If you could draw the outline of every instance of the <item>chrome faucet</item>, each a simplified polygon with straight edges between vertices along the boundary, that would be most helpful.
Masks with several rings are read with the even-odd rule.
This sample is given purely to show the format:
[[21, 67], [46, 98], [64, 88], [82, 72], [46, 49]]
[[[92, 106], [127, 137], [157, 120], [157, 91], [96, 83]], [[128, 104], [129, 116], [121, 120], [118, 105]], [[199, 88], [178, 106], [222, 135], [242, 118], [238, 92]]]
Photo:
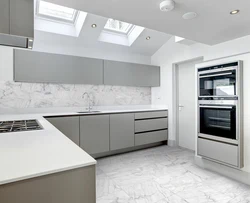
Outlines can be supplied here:
[[[87, 110], [90, 112], [92, 110], [93, 106], [93, 101], [92, 101], [88, 92], [85, 92], [82, 96], [82, 98], [84, 98], [86, 94], [88, 101], [88, 106]], [[92, 107], [91, 105], [92, 102]]]

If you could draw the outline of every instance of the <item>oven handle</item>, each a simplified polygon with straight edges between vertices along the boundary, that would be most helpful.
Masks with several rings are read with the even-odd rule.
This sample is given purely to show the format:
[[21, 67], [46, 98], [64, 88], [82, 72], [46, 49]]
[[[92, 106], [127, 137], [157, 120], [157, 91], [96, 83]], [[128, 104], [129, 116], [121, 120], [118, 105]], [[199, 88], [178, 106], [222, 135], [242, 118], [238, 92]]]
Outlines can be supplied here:
[[199, 78], [213, 77], [216, 76], [231, 75], [233, 73], [231, 72], [227, 73], [215, 74], [214, 74], [202, 76], [199, 76]]
[[231, 109], [234, 107], [230, 106], [215, 106], [203, 105], [198, 106], [201, 108], [216, 108], [227, 109]]

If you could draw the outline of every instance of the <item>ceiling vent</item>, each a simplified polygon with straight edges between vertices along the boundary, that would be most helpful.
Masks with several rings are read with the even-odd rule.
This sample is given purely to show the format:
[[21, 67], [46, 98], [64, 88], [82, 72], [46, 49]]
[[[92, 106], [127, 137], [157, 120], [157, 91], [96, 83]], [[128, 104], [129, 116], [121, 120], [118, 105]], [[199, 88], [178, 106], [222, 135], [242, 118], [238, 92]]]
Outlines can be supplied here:
[[160, 3], [160, 10], [164, 12], [167, 12], [173, 10], [175, 6], [175, 2], [172, 0], [166, 0]]

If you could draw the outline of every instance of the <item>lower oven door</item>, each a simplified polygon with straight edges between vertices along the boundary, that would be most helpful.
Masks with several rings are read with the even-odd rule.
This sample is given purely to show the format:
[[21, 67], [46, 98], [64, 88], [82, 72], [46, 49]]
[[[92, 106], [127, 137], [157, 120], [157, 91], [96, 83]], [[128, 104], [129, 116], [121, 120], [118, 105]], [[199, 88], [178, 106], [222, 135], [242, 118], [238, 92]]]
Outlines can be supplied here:
[[200, 105], [200, 133], [225, 138], [232, 139], [236, 140], [236, 106], [226, 106]]

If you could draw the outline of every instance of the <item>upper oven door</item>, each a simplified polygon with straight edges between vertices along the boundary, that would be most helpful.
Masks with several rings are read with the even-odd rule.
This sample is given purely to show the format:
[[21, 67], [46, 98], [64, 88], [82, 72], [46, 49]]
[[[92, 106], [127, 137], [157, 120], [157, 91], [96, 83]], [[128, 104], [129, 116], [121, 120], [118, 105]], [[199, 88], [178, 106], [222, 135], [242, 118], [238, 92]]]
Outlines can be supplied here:
[[233, 70], [217, 72], [204, 73], [200, 72], [199, 75], [199, 96], [202, 97], [232, 97], [236, 96], [236, 71], [234, 68]]
[[225, 106], [205, 105], [200, 105], [200, 110], [199, 108], [200, 116], [200, 133], [214, 136], [237, 140], [236, 131], [236, 106], [229, 106], [231, 105]]

